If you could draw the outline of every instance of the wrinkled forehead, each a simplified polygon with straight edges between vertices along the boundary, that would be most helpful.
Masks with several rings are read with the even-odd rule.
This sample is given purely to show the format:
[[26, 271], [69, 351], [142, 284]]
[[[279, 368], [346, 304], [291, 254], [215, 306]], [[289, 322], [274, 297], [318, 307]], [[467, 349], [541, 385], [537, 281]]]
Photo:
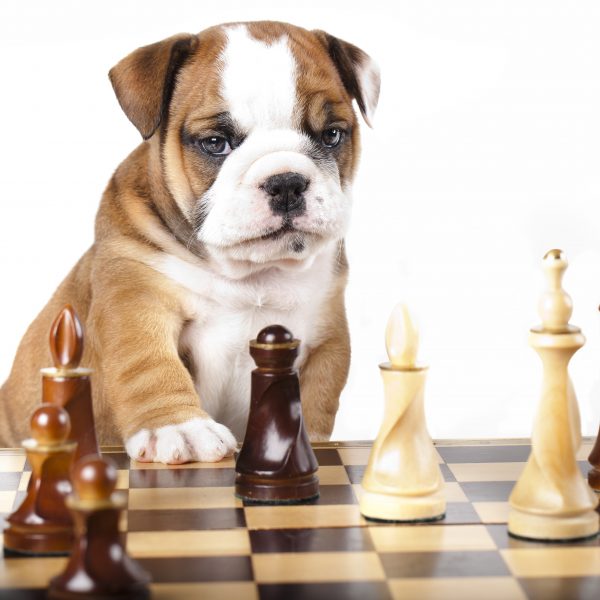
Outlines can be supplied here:
[[238, 128], [248, 133], [256, 128], [281, 129], [311, 129], [316, 131], [336, 122], [354, 123], [355, 118], [350, 99], [330, 58], [317, 39], [308, 32], [297, 28], [286, 28], [277, 23], [267, 26], [252, 23], [227, 25], [203, 32], [198, 53], [194, 59], [194, 65], [183, 74], [180, 83], [187, 82], [189, 108], [199, 118], [227, 114]]

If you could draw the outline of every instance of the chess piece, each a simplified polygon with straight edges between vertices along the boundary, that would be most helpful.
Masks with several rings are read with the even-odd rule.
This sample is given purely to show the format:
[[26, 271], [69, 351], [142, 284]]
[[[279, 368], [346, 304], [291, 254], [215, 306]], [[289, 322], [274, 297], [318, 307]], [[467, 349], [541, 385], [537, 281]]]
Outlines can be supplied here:
[[35, 410], [31, 418], [32, 438], [24, 441], [23, 445], [32, 468], [26, 496], [19, 508], [7, 518], [8, 527], [4, 532], [4, 549], [7, 554], [13, 553], [31, 555], [52, 555], [67, 554], [70, 550], [73, 539], [73, 524], [71, 516], [65, 504], [65, 498], [71, 490], [70, 474], [76, 443], [68, 440], [70, 425], [68, 413], [61, 408], [53, 405], [44, 404]]
[[592, 467], [588, 473], [588, 483], [596, 492], [600, 492], [600, 428], [593, 448], [588, 458], [589, 463]]
[[79, 366], [83, 351], [83, 330], [77, 314], [71, 306], [67, 304], [52, 323], [50, 334], [50, 349], [55, 367], [42, 369], [42, 401], [64, 407], [70, 416], [72, 438], [78, 442], [75, 461], [84, 456], [99, 453], [95, 430], [90, 379], [91, 369], [83, 368]]
[[599, 529], [598, 515], [594, 510], [599, 501], [583, 478], [576, 462], [576, 454], [581, 442], [579, 410], [573, 386], [568, 373], [568, 364], [574, 353], [584, 345], [585, 339], [579, 328], [568, 323], [572, 312], [572, 300], [562, 287], [562, 278], [568, 265], [566, 258], [560, 250], [551, 250], [544, 256], [543, 266], [549, 286], [540, 299], [539, 308], [542, 324], [530, 330], [529, 343], [540, 356], [543, 367], [543, 377], [541, 398], [531, 437], [532, 450], [524, 469], [511, 494], [508, 530], [512, 536], [543, 541], [563, 541], [595, 536]]
[[67, 498], [67, 504], [71, 511], [75, 522], [75, 539], [70, 558], [63, 573], [50, 580], [49, 598], [63, 600], [88, 599], [103, 600], [107, 599], [138, 600], [149, 598], [149, 575], [125, 552], [118, 529], [120, 515], [127, 503], [125, 494], [115, 491], [117, 473], [113, 464], [99, 456], [87, 456], [76, 463], [73, 472], [73, 483], [74, 493]]
[[399, 303], [391, 314], [386, 330], [386, 347], [390, 362], [379, 365], [383, 380], [385, 396], [385, 408], [383, 422], [372, 449], [362, 483], [363, 492], [360, 498], [360, 512], [367, 518], [390, 521], [410, 522], [439, 520], [444, 517], [446, 505], [443, 480], [432, 441], [426, 427], [424, 408], [424, 389], [428, 367], [417, 364], [419, 336], [407, 307]]
[[588, 458], [588, 460], [592, 467], [588, 473], [588, 483], [596, 492], [600, 492], [600, 430], [595, 443], [595, 444]]
[[273, 325], [260, 330], [256, 340], [250, 341], [250, 353], [258, 367], [251, 374], [251, 401], [246, 435], [237, 460], [235, 489], [236, 495], [249, 501], [272, 503], [292, 503], [304, 501], [318, 496], [317, 462], [304, 427], [301, 405], [298, 373], [293, 364], [298, 355], [300, 340], [294, 339], [290, 331], [279, 325]]

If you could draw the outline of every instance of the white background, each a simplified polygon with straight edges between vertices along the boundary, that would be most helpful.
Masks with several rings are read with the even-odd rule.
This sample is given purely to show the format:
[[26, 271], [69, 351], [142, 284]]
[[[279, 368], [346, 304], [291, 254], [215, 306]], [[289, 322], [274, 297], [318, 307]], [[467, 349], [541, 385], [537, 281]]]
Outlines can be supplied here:
[[163, 1], [75, 2], [1, 2], [0, 7], [0, 275], [0, 380], [8, 373], [20, 336], [67, 272], [92, 241], [94, 216], [101, 194], [114, 168], [141, 140], [120, 110], [107, 77], [108, 69], [131, 50], [181, 31], [196, 32], [223, 21], [273, 19], [326, 30], [363, 48], [379, 62], [382, 72], [381, 100], [373, 132], [363, 127], [363, 159], [355, 187], [355, 209], [348, 246], [351, 269], [347, 298], [354, 360], [333, 436], [338, 439], [371, 438], [376, 434], [384, 402], [377, 364], [386, 359], [383, 336], [388, 314], [399, 299], [408, 299], [418, 314], [422, 330], [422, 358], [431, 365], [426, 399], [429, 428], [434, 438], [482, 438], [528, 436], [537, 402], [541, 371], [538, 358], [527, 345], [527, 330], [537, 322], [536, 303], [543, 284], [539, 261], [548, 248], [563, 247], [571, 264], [564, 281], [576, 304], [572, 322], [582, 327], [589, 342], [572, 360], [572, 375], [581, 405], [583, 434], [595, 434], [600, 416], [600, 324], [597, 309], [600, 298], [600, 3], [517, 0], [513, 2], [446, 1], [392, 2], [388, 1], [220, 2]]

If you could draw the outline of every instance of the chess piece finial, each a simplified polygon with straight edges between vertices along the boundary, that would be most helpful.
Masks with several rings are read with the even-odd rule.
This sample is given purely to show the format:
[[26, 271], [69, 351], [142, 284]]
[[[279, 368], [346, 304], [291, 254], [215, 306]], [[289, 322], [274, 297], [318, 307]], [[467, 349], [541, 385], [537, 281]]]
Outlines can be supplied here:
[[545, 255], [542, 264], [549, 281], [549, 289], [543, 293], [540, 303], [543, 327], [532, 328], [529, 335], [529, 345], [539, 354], [543, 368], [542, 391], [531, 439], [531, 453], [523, 471], [509, 498], [510, 508], [507, 531], [514, 537], [546, 541], [565, 541], [595, 536], [599, 529], [598, 515], [594, 510], [598, 503], [598, 499], [584, 480], [577, 464], [576, 454], [581, 442], [579, 409], [573, 385], [569, 377], [568, 366], [572, 356], [585, 344], [585, 338], [579, 329], [568, 324], [572, 308], [571, 300], [561, 286], [561, 280], [567, 265], [566, 259], [561, 251], [552, 250]]
[[257, 336], [256, 342], [260, 344], [272, 344], [276, 345], [293, 343], [294, 339], [292, 333], [287, 329], [280, 325], [271, 325], [262, 329]]
[[562, 279], [568, 266], [568, 262], [563, 252], [555, 248], [547, 252], [543, 259], [542, 266], [546, 276], [547, 290], [541, 295], [538, 307], [539, 313], [542, 320], [542, 328], [547, 331], [558, 333], [570, 330], [569, 321], [571, 317], [573, 308], [572, 299], [562, 286]]
[[386, 330], [386, 349], [390, 362], [394, 367], [407, 368], [415, 367], [417, 363], [417, 359], [419, 344], [419, 331], [407, 306], [403, 302], [396, 305], [389, 318]]
[[236, 495], [248, 501], [262, 503], [297, 503], [316, 497], [320, 488], [316, 474], [318, 465], [304, 426], [302, 414], [298, 371], [293, 366], [298, 355], [300, 342], [282, 325], [271, 325], [261, 330], [255, 340], [250, 341], [250, 353], [257, 366], [251, 373], [251, 398], [246, 435], [236, 463]]
[[262, 329], [257, 336], [256, 340], [251, 341], [249, 345], [250, 353], [258, 368], [292, 368], [295, 360], [298, 356], [300, 341], [294, 338], [291, 332], [281, 325], [271, 325]]
[[52, 323], [50, 331], [50, 349], [55, 369], [60, 371], [76, 369], [79, 365], [83, 352], [83, 330], [79, 318], [71, 305], [66, 305]]
[[99, 448], [97, 443], [92, 403], [91, 370], [79, 366], [83, 353], [83, 329], [77, 313], [71, 305], [66, 305], [53, 321], [50, 330], [50, 349], [54, 366], [42, 369], [42, 401], [65, 408], [71, 420], [72, 436], [77, 443], [75, 460], [87, 455], [99, 454]]
[[73, 522], [66, 505], [66, 498], [71, 490], [70, 471], [77, 443], [67, 440], [70, 430], [70, 420], [67, 412], [58, 406], [47, 404], [43, 404], [33, 412], [30, 422], [32, 437], [22, 442], [32, 468], [31, 477], [24, 500], [17, 510], [7, 518], [8, 527], [4, 532], [4, 552], [29, 555], [43, 555], [66, 554], [70, 550], [73, 538]]
[[424, 390], [426, 379], [427, 367], [417, 365], [419, 334], [410, 312], [404, 304], [398, 304], [392, 313], [386, 329], [386, 346], [390, 362], [379, 365], [383, 380], [385, 396], [385, 409], [383, 422], [372, 449], [362, 483], [362, 493], [360, 497], [360, 511], [367, 518], [399, 522], [430, 521], [443, 518], [446, 506], [443, 490], [443, 480], [432, 441], [427, 430], [424, 411]]
[[35, 410], [30, 419], [30, 425], [32, 437], [37, 446], [53, 446], [62, 444], [67, 440], [71, 428], [69, 416], [65, 410], [57, 406], [50, 404], [43, 404]]
[[147, 600], [150, 596], [148, 585], [151, 577], [126, 552], [119, 533], [119, 519], [127, 503], [125, 494], [115, 491], [117, 473], [113, 463], [99, 456], [87, 456], [78, 461], [73, 470], [73, 481], [74, 493], [66, 500], [75, 521], [76, 534], [70, 557], [63, 572], [50, 581], [48, 598], [58, 600], [77, 598], [119, 598], [123, 600]]
[[89, 503], [104, 503], [109, 501], [116, 487], [117, 479], [117, 472], [114, 464], [98, 456], [87, 456], [78, 461], [73, 471], [73, 477], [74, 497], [82, 502]]

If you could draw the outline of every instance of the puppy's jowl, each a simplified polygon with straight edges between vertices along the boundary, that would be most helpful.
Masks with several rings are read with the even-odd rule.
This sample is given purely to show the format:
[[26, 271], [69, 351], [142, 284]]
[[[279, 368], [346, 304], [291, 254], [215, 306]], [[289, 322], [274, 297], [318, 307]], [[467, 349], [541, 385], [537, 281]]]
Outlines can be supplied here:
[[330, 436], [349, 365], [350, 349], [343, 297], [347, 274], [344, 241], [351, 210], [351, 187], [359, 152], [358, 122], [351, 102], [355, 100], [366, 122], [370, 123], [379, 96], [378, 68], [364, 51], [324, 32], [307, 30], [281, 23], [222, 24], [195, 35], [179, 35], [134, 51], [109, 72], [120, 106], [145, 139], [117, 169], [104, 194], [97, 214], [94, 244], [77, 263], [23, 337], [9, 378], [0, 391], [0, 444], [15, 445], [27, 435], [28, 416], [40, 399], [39, 369], [51, 363], [46, 339], [51, 321], [65, 303], [73, 304], [85, 325], [87, 346], [81, 363], [94, 369], [94, 403], [100, 443], [124, 443], [133, 459], [173, 463], [195, 460], [215, 461], [231, 453], [244, 434], [248, 410], [251, 363], [246, 343], [266, 324], [282, 323], [304, 342], [298, 361], [305, 421], [311, 440], [326, 440]]

